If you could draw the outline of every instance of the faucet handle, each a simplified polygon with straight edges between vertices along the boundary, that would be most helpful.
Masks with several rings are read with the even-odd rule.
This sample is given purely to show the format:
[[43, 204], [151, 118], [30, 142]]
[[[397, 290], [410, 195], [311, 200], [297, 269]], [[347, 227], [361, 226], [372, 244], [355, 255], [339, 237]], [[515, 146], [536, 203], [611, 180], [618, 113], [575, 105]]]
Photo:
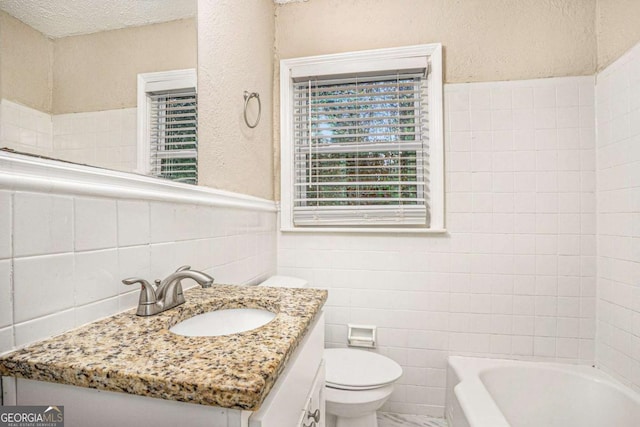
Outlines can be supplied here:
[[188, 265], [184, 265], [180, 267], [175, 271], [178, 272], [188, 270], [192, 269], [190, 268], [192, 267]]
[[124, 279], [123, 278], [122, 283], [126, 285], [133, 285], [137, 283], [141, 284], [141, 291], [139, 301], [139, 305], [149, 305], [157, 303], [157, 298], [156, 293], [152, 285], [144, 279], [136, 277]]

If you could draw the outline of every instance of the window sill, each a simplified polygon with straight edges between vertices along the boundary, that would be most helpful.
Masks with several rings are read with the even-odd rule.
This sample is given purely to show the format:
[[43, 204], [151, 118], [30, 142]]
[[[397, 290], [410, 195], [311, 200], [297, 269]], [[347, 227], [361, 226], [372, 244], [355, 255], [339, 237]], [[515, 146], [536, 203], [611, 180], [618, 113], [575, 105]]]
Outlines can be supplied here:
[[345, 227], [281, 227], [280, 230], [283, 233], [335, 233], [358, 234], [362, 233], [379, 234], [444, 234], [448, 232], [446, 228], [439, 229], [423, 228], [400, 228], [386, 227], [382, 228], [370, 227], [365, 228]]

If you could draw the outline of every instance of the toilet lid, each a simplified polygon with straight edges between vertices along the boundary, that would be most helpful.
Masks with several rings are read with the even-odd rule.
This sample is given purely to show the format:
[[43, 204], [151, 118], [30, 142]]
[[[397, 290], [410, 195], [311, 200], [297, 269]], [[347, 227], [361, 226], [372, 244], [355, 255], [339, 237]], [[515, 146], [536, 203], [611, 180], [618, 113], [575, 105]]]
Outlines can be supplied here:
[[372, 352], [352, 349], [325, 349], [324, 354], [326, 366], [326, 382], [328, 386], [336, 388], [351, 389], [367, 389], [379, 387], [389, 384], [397, 380], [402, 374], [402, 369], [399, 364], [387, 357]]

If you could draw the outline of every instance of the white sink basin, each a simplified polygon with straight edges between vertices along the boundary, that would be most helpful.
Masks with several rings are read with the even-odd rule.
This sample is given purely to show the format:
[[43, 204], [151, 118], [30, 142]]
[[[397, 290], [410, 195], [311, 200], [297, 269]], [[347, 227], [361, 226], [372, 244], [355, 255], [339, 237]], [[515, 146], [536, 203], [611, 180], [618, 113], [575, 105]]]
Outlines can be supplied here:
[[234, 309], [227, 309], [217, 310], [205, 313], [192, 317], [181, 322], [170, 328], [170, 331], [176, 334], [186, 336], [217, 336], [228, 335], [248, 331], [262, 326], [270, 322], [277, 314], [264, 309], [246, 308], [236, 308]]

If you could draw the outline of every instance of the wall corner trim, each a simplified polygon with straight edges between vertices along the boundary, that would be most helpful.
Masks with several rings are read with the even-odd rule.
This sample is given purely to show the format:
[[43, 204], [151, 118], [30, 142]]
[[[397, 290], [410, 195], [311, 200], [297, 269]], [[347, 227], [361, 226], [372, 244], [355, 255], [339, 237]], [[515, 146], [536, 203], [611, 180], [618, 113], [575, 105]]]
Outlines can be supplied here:
[[40, 158], [32, 157], [6, 152], [0, 152], [0, 190], [38, 192], [110, 198], [129, 199], [227, 207], [249, 210], [276, 212], [276, 202], [252, 196], [216, 189], [173, 182], [145, 176]]

